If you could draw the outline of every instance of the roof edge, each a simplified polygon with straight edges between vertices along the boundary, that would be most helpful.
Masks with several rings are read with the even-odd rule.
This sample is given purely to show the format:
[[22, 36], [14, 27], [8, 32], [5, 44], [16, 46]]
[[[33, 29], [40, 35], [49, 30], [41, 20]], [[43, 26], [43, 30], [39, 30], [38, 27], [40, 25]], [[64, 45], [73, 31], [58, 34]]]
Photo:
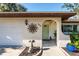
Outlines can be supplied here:
[[30, 11], [32, 12], [29, 11], [27, 12], [0, 12], [1, 13], [76, 13], [74, 12], [66, 12], [68, 11], [61, 12], [57, 12], [59, 11], [55, 12], [46, 11], [42, 12], [44, 11], [40, 12], [34, 12]]

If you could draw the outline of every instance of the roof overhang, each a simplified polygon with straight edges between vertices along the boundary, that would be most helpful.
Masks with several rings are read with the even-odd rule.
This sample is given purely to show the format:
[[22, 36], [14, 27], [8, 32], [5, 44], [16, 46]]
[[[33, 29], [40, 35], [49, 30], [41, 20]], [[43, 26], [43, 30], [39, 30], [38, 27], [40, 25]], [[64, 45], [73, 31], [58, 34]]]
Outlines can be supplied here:
[[79, 21], [62, 21], [62, 23], [79, 23]]
[[63, 19], [67, 19], [72, 16], [76, 15], [76, 13], [72, 12], [0, 12], [0, 17], [61, 17]]

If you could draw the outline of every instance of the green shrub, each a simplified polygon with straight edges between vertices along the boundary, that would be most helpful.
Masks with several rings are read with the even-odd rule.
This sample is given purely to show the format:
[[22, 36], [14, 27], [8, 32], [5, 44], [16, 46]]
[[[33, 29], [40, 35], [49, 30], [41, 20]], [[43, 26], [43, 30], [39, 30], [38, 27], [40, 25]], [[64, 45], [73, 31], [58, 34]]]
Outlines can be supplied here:
[[74, 45], [77, 49], [78, 51], [79, 49], [79, 34], [77, 34], [74, 32], [73, 31], [71, 35], [70, 33], [70, 37], [71, 43], [68, 44]]
[[75, 47], [79, 50], [79, 40], [75, 42], [74, 43]]
[[72, 43], [67, 43], [70, 45], [75, 45]]

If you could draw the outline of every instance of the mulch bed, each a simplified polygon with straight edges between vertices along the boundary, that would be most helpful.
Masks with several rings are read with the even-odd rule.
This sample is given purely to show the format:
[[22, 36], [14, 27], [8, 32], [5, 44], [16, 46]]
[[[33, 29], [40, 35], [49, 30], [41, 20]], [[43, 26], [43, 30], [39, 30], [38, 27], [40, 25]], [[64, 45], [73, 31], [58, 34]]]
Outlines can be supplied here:
[[28, 53], [29, 47], [26, 47], [19, 56], [31, 56], [36, 54], [40, 51], [40, 47], [34, 47], [33, 52], [32, 53]]
[[66, 47], [61, 47], [71, 56], [79, 56], [79, 51], [77, 51], [71, 52], [66, 49]]

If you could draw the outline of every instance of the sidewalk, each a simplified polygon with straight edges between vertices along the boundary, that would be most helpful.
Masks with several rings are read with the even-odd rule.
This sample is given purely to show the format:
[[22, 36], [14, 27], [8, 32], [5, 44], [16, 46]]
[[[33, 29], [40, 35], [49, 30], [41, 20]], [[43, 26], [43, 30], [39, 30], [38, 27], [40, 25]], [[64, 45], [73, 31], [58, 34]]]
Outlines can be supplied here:
[[43, 52], [42, 56], [68, 56], [62, 51], [63, 50], [57, 47], [49, 47], [49, 49], [47, 50], [43, 50]]

